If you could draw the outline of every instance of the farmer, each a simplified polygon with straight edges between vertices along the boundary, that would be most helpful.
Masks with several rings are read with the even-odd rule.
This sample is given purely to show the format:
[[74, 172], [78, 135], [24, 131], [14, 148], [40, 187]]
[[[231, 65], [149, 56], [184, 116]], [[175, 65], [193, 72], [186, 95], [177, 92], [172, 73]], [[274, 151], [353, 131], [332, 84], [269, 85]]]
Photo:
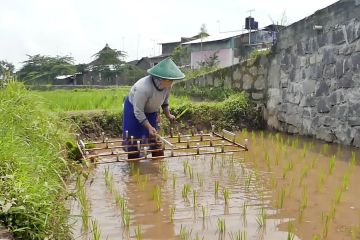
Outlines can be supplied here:
[[[157, 133], [159, 120], [160, 108], [161, 107], [165, 115], [170, 121], [174, 121], [175, 117], [170, 113], [169, 106], [169, 95], [174, 81], [183, 79], [185, 76], [171, 59], [167, 58], [156, 65], [147, 71], [150, 75], [140, 79], [134, 84], [124, 102], [123, 119], [123, 145], [134, 145], [127, 148], [127, 151], [138, 151], [136, 140], [131, 143], [130, 137], [132, 136], [136, 139], [142, 139], [141, 143], [149, 143], [153, 142]], [[132, 154], [128, 154], [128, 158], [131, 159], [140, 157], [139, 153], [134, 153]], [[162, 156], [165, 154], [162, 151], [152, 152], [152, 156]], [[153, 141], [145, 141], [150, 138]], [[152, 145], [151, 149], [156, 149]]]

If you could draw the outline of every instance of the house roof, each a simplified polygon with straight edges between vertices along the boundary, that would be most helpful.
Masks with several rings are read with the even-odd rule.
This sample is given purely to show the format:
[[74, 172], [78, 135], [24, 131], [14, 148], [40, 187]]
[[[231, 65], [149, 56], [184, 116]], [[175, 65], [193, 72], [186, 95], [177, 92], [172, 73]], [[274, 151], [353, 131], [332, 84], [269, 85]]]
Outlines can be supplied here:
[[237, 32], [222, 33], [215, 35], [211, 35], [207, 37], [201, 38], [203, 39], [198, 39], [191, 41], [183, 43], [182, 44], [182, 45], [186, 45], [200, 43], [218, 41], [224, 40], [237, 36], [241, 35], [243, 33], [240, 31], [235, 31]]

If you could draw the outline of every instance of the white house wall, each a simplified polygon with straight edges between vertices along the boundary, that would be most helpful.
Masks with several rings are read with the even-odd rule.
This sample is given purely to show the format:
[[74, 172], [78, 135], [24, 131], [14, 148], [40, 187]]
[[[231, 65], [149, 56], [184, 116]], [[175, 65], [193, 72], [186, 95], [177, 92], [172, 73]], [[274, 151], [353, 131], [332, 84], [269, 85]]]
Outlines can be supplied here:
[[237, 58], [233, 58], [234, 54], [233, 53], [233, 49], [230, 48], [228, 49], [212, 50], [195, 52], [191, 52], [191, 68], [199, 68], [199, 62], [203, 61], [216, 53], [217, 57], [218, 55], [219, 65], [221, 67], [225, 67], [230, 66], [236, 63], [238, 63], [238, 59]]

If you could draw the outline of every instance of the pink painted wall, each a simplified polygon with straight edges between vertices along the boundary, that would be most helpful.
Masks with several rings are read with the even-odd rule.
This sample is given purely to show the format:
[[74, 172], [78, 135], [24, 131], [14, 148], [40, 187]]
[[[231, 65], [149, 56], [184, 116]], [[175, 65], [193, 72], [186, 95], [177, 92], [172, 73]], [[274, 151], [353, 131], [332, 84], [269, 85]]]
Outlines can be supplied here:
[[233, 57], [233, 50], [231, 49], [222, 49], [218, 50], [210, 50], [206, 51], [192, 52], [191, 55], [191, 68], [197, 68], [199, 67], [198, 62], [202, 61], [213, 55], [215, 52], [220, 62], [219, 65], [221, 67], [225, 67], [230, 66], [233, 64], [238, 63], [238, 59], [236, 58], [232, 59]]

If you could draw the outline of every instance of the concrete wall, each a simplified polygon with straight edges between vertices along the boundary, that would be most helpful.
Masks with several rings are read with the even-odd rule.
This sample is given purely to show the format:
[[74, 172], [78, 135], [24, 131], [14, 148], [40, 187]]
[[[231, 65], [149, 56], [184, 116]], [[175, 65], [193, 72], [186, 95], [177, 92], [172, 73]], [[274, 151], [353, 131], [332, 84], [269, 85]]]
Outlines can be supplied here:
[[211, 86], [238, 89], [239, 91], [243, 90], [248, 93], [248, 94], [251, 99], [260, 103], [264, 103], [266, 99], [267, 79], [267, 74], [269, 66], [269, 62], [267, 57], [261, 57], [255, 61], [251, 60], [239, 63], [229, 67], [223, 68], [198, 78], [185, 81], [178, 85], [185, 87], [190, 87], [191, 85], [206, 86]]
[[[360, 147], [360, 0], [341, 0], [334, 4], [318, 11], [314, 14], [289, 26], [280, 32], [277, 42], [273, 47], [271, 56], [267, 58], [262, 57], [260, 61], [251, 65], [243, 63], [227, 68], [220, 74], [222, 70], [189, 82], [191, 84], [218, 86], [222, 85], [247, 91], [252, 99], [266, 103], [264, 115], [269, 127], [285, 132], [311, 136], [330, 142], [334, 142], [353, 146]], [[313, 26], [321, 26], [322, 29], [315, 30]]]
[[[309, 135], [330, 142], [335, 142], [360, 147], [360, 5], [360, 0], [342, 0], [324, 9], [318, 11], [313, 15], [291, 25], [281, 32], [277, 43], [274, 47], [268, 75], [268, 96], [266, 117], [268, 126], [282, 131], [304, 135]], [[322, 30], [313, 30], [314, 25], [322, 26]]]
[[218, 56], [219, 64], [220, 67], [227, 67], [232, 65], [236, 63], [238, 63], [238, 58], [233, 58], [234, 52], [233, 54], [233, 49], [229, 48], [230, 49], [211, 50], [195, 52], [191, 52], [191, 68], [195, 69], [200, 67], [199, 66], [199, 62], [203, 61], [207, 59], [215, 54]]

